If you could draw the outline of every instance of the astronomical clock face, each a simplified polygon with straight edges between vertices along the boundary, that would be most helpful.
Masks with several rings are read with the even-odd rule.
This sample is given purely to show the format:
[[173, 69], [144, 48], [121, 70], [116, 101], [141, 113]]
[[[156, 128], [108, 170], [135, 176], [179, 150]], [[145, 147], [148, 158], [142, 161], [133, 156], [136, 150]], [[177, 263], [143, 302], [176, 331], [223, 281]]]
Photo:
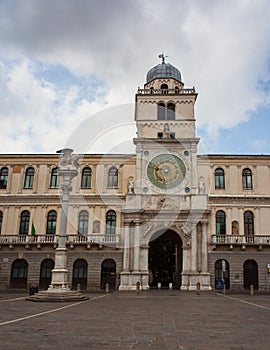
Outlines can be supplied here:
[[184, 179], [186, 174], [186, 167], [183, 161], [177, 156], [173, 154], [168, 154], [164, 153], [166, 154], [161, 154], [155, 157], [148, 163], [147, 170], [147, 176], [151, 183], [157, 187], [164, 190], [168, 189], [172, 189], [180, 185]]

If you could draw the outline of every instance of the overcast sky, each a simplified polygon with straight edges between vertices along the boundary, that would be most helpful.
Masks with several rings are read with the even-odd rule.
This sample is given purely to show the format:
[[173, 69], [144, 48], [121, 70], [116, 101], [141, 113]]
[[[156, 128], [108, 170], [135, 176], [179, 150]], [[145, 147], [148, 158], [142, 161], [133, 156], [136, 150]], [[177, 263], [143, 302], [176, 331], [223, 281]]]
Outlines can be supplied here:
[[197, 132], [206, 153], [231, 153], [270, 154], [270, 108], [269, 104], [270, 76], [270, 0], [264, 0], [165, 0], [12, 0], [1, 0], [0, 5], [0, 118], [1, 153], [52, 153], [67, 145], [81, 152], [135, 152], [130, 141], [135, 136], [134, 119], [134, 96], [138, 87], [143, 87], [148, 70], [160, 62], [158, 55], [163, 52], [168, 56], [167, 61], [180, 69], [185, 87], [195, 87], [199, 94], [196, 105]]

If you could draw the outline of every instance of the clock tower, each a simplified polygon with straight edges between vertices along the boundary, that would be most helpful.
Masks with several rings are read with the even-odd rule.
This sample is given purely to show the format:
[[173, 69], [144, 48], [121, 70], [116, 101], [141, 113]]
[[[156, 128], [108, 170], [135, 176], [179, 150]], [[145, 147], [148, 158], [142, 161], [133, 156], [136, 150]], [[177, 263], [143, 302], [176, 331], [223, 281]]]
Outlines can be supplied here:
[[137, 130], [137, 136], [134, 140], [136, 147], [136, 175], [134, 191], [127, 194], [126, 207], [123, 211], [125, 229], [123, 271], [121, 275], [120, 291], [134, 289], [139, 282], [141, 289], [174, 287], [184, 290], [194, 290], [200, 285], [200, 289], [211, 290], [209, 274], [207, 270], [207, 222], [206, 195], [202, 185], [200, 187], [197, 172], [197, 147], [199, 140], [196, 136], [194, 110], [197, 94], [194, 88], [185, 88], [180, 71], [172, 65], [165, 62], [165, 56], [161, 54], [161, 63], [148, 71], [145, 84], [143, 89], [139, 88], [136, 97], [135, 117]]

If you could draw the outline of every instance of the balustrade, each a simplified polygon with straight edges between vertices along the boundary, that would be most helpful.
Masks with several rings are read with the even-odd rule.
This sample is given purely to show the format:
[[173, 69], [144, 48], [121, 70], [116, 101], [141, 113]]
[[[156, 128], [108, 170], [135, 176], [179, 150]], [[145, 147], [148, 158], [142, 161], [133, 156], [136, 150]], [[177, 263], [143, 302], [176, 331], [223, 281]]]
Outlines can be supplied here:
[[212, 235], [211, 238], [211, 244], [218, 244], [239, 245], [270, 245], [270, 235], [256, 235], [252, 236], [238, 235]]
[[138, 94], [174, 94], [178, 95], [185, 94], [195, 94], [195, 88], [179, 89], [152, 89], [154, 88], [148, 89], [140, 89], [139, 87], [138, 92]]
[[[41, 245], [50, 244], [57, 245], [59, 240], [59, 235], [49, 235], [43, 234], [45, 235], [0, 235], [0, 245], [12, 245], [10, 246], [19, 245]], [[66, 243], [71, 245], [95, 244], [100, 244], [104, 245], [109, 244], [111, 245], [120, 243], [120, 235], [112, 235], [92, 234], [87, 235], [67, 235], [67, 239]]]

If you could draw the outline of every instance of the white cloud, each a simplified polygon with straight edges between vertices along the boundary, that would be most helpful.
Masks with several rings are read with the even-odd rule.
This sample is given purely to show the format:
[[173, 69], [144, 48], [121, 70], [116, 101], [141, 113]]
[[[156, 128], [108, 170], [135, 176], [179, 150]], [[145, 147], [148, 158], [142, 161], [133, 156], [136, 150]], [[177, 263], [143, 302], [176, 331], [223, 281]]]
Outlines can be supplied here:
[[[178, 67], [182, 74], [186, 87], [195, 86], [199, 94], [196, 110], [198, 125], [206, 130], [209, 138], [214, 139], [223, 128], [230, 128], [249, 118], [250, 111], [255, 111], [262, 104], [269, 100], [267, 93], [258, 87], [258, 81], [269, 81], [269, 66], [270, 44], [268, 37], [270, 30], [270, 4], [268, 0], [211, 1], [174, 0], [168, 1], [142, 1], [120, 0], [116, 2], [106, 1], [67, 1], [48, 2], [5, 0], [0, 3], [0, 44], [3, 62], [0, 67], [1, 107], [0, 113], [1, 127], [2, 151], [8, 152], [37, 151], [53, 151], [62, 146], [68, 137], [79, 123], [103, 108], [124, 103], [132, 103], [138, 86], [144, 84], [147, 70], [159, 62], [157, 56], [162, 50], [169, 55], [168, 61]], [[80, 85], [70, 81], [65, 88], [37, 73], [38, 64], [63, 66], [80, 80], [89, 81], [90, 89], [94, 90], [93, 96], [87, 96], [85, 85]], [[135, 116], [130, 112], [126, 116], [126, 122], [132, 122]], [[90, 77], [94, 74], [96, 78], [95, 87]]]

